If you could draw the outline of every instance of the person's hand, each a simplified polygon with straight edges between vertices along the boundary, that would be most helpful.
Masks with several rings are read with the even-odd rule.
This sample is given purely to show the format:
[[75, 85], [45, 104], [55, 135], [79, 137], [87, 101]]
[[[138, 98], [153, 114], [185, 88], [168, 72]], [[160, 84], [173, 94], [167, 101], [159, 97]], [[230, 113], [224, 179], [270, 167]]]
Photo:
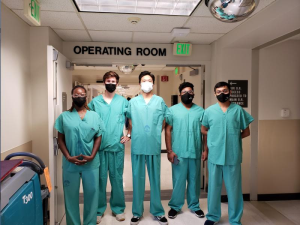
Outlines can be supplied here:
[[121, 139], [120, 143], [124, 144], [132, 139], [130, 139], [130, 138], [126, 136], [122, 136]]
[[206, 161], [208, 157], [208, 151], [203, 151], [202, 154], [202, 161]]
[[174, 162], [174, 157], [178, 157], [177, 156], [172, 150], [170, 153], [167, 153], [168, 160], [172, 163]]
[[71, 157], [71, 155], [68, 159], [68, 161], [76, 165], [82, 165], [86, 164], [87, 161], [85, 160], [80, 160], [79, 157], [83, 156], [81, 155], [77, 156], [75, 156]]
[[91, 161], [95, 158], [91, 156], [83, 155], [81, 153], [80, 157], [82, 157], [82, 161], [86, 161], [84, 162], [86, 163]]

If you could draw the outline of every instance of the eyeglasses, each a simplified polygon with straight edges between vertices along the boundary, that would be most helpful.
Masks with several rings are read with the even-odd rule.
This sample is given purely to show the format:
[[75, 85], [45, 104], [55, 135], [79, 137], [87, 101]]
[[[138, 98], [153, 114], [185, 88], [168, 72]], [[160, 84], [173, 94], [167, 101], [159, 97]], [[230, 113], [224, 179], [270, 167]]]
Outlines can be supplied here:
[[187, 93], [191, 94], [192, 96], [194, 93], [195, 92], [191, 90], [189, 91], [182, 91], [181, 94], [183, 95]]
[[75, 98], [82, 97], [86, 97], [86, 94], [73, 94], [72, 97]]
[[227, 89], [222, 90], [224, 91], [216, 91], [217, 96], [218, 95], [223, 94], [221, 93], [228, 94], [229, 92], [229, 90]]

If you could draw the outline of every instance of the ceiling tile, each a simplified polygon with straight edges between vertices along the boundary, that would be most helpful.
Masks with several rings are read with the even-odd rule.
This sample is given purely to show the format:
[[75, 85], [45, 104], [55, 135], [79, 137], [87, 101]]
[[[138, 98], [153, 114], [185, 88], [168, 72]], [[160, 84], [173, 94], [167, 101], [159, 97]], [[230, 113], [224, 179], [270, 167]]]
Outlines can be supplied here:
[[2, 0], [2, 4], [3, 3], [9, 8], [13, 10], [14, 9], [23, 9], [23, 8], [24, 3], [23, 0]]
[[180, 39], [178, 36], [175, 40], [175, 41], [182, 42], [188, 42], [194, 44], [210, 44], [214, 41], [218, 39], [224, 35], [222, 34], [194, 34], [190, 33], [185, 37], [181, 37]]
[[208, 7], [206, 6], [204, 1], [203, 0], [200, 4], [192, 14], [191, 16], [194, 16], [192, 17], [197, 16], [208, 17], [212, 17], [212, 16], [209, 10], [208, 11]]
[[48, 26], [54, 29], [56, 28], [61, 29], [71, 29], [69, 30], [75, 29], [79, 30], [84, 28], [81, 22], [76, 13], [68, 12], [56, 12], [48, 11], [45, 11], [41, 12], [41, 20], [42, 26]]
[[93, 41], [108, 42], [117, 42], [126, 43], [130, 43], [132, 38], [132, 32], [126, 32], [108, 31], [89, 31], [90, 34], [93, 40]]
[[[190, 17], [176, 16], [159, 16], [143, 15], [121, 14], [95, 13], [80, 13], [81, 16], [86, 26], [90, 30], [104, 30], [127, 31], [136, 31], [159, 32], [170, 32], [175, 27], [182, 27], [186, 21]], [[139, 23], [134, 25], [129, 22], [128, 19], [130, 17], [138, 17], [142, 19]]]
[[91, 40], [88, 34], [85, 30], [63, 30], [55, 29], [54, 31], [65, 41], [91, 41]]
[[191, 32], [196, 33], [208, 33], [206, 34], [216, 33], [220, 34], [221, 33], [226, 33], [233, 29], [239, 25], [241, 24], [241, 22], [233, 23], [228, 23], [222, 22], [212, 17], [192, 17], [187, 23], [184, 27], [191, 28]]
[[133, 42], [136, 43], [155, 43], [159, 44], [171, 43], [171, 42], [173, 38], [174, 37], [170, 34], [172, 33], [154, 33], [138, 32], [134, 32], [133, 38]]
[[72, 12], [76, 12], [77, 10], [73, 2], [74, 1], [68, 0], [40, 0], [41, 10], [52, 11], [63, 11], [68, 12], [68, 11]]

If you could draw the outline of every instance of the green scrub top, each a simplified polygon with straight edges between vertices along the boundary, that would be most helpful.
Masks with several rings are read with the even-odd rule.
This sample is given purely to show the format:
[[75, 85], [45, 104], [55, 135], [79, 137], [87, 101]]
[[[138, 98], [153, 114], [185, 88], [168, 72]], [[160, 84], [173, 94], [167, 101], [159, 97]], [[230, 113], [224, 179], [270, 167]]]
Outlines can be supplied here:
[[161, 138], [162, 126], [166, 112], [168, 109], [163, 99], [159, 96], [153, 95], [147, 105], [142, 95], [139, 95], [129, 101], [127, 116], [132, 121], [131, 144], [131, 150], [132, 154], [141, 155], [156, 155], [161, 154]]
[[123, 135], [123, 130], [125, 122], [125, 115], [127, 111], [128, 101], [123, 97], [119, 95], [115, 94], [110, 104], [105, 101], [102, 95], [96, 97], [88, 104], [89, 108], [97, 113], [105, 124], [105, 132], [102, 136], [102, 140], [100, 148], [100, 151], [118, 152], [124, 150], [125, 146], [124, 144], [120, 143], [121, 139]]
[[[85, 116], [82, 120], [75, 108], [72, 112], [68, 111], [63, 112], [57, 119], [55, 123], [55, 129], [59, 132], [65, 135], [65, 140], [67, 149], [69, 152], [70, 156], [77, 156], [81, 154], [86, 155], [91, 155], [94, 144], [94, 138], [102, 135], [104, 128], [101, 122], [102, 122], [97, 113], [87, 110]], [[79, 166], [69, 162], [64, 156], [63, 158], [63, 169], [69, 172], [74, 172], [90, 170], [98, 168], [100, 164], [99, 157], [95, 157], [92, 161], [84, 165]]]
[[201, 158], [202, 148], [201, 122], [204, 113], [204, 109], [198, 105], [194, 104], [192, 106], [188, 111], [185, 107], [181, 102], [169, 108], [169, 111], [166, 117], [166, 121], [172, 128], [172, 150], [176, 153], [178, 157], [184, 158], [199, 159]]
[[242, 145], [241, 130], [245, 130], [249, 125], [254, 120], [252, 116], [248, 113], [240, 106], [236, 104], [231, 103], [226, 112], [224, 113], [218, 103], [216, 103], [205, 110], [204, 116], [202, 121], [202, 125], [209, 129], [207, 137], [208, 153], [208, 161], [214, 164], [221, 165], [236, 165], [242, 163]]

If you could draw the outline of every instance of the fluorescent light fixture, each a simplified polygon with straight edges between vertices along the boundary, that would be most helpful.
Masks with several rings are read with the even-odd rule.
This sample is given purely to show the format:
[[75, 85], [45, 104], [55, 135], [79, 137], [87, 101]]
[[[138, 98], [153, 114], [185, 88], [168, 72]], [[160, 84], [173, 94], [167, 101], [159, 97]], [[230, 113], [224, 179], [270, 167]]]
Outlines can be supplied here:
[[115, 13], [144, 14], [153, 15], [173, 15], [190, 16], [191, 14], [200, 3], [203, 0], [142, 0], [73, 0], [77, 7], [79, 12], [94, 12], [105, 13], [106, 12]]
[[190, 32], [190, 28], [173, 28], [172, 32], [171, 32], [173, 37], [182, 37], [187, 36]]
[[119, 65], [118, 67], [119, 71], [120, 71], [125, 74], [130, 74], [135, 70], [136, 66], [137, 65]]

